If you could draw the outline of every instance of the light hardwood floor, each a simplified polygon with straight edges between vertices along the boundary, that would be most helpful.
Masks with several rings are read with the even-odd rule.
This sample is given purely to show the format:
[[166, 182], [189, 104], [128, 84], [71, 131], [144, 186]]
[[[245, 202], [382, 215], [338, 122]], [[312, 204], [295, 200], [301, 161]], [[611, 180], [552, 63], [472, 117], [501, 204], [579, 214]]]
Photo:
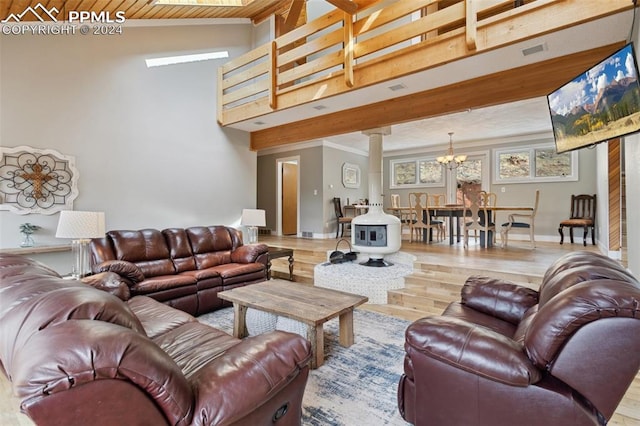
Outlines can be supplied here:
[[[516, 277], [516, 281], [531, 282], [543, 275], [548, 265], [560, 256], [570, 251], [583, 250], [598, 251], [596, 247], [591, 245], [585, 247], [580, 244], [537, 243], [537, 249], [530, 249], [528, 243], [512, 241], [506, 250], [499, 247], [485, 249], [471, 243], [468, 250], [463, 249], [462, 244], [449, 245], [445, 243], [426, 244], [404, 241], [401, 250], [416, 255], [418, 268], [425, 268], [425, 265], [436, 265], [441, 269], [447, 268], [458, 273], [448, 273], [448, 281], [459, 281], [460, 285], [471, 272], [493, 276], [505, 274]], [[300, 275], [302, 282], [313, 271], [312, 265], [325, 259], [327, 251], [334, 250], [338, 240], [330, 239], [324, 240], [266, 236], [261, 235], [259, 241], [272, 245], [293, 248], [296, 252], [296, 261], [293, 272]], [[635, 379], [609, 423], [611, 425], [640, 426], [640, 376]], [[29, 419], [18, 412], [19, 401], [12, 396], [10, 384], [0, 373], [0, 425], [13, 426], [34, 425]], [[360, 307], [411, 320], [436, 313], [433, 308], [420, 310], [421, 304], [416, 304], [410, 308], [390, 305], [364, 305]], [[289, 271], [283, 263], [283, 273]], [[417, 275], [421, 275], [425, 271], [417, 271]], [[521, 275], [521, 280], [517, 279]]]

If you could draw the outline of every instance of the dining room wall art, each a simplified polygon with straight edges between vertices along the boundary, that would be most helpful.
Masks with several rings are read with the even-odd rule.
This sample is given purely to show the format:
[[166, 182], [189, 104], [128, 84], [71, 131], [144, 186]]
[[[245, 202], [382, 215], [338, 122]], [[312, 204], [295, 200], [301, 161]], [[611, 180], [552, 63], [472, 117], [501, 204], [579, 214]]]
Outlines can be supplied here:
[[23, 214], [37, 213], [49, 215], [62, 210], [73, 210], [73, 201], [78, 197], [78, 171], [75, 166], [75, 157], [63, 154], [51, 149], [38, 149], [27, 146], [20, 146], [12, 148], [0, 147], [0, 210], [9, 210], [18, 214]]
[[359, 188], [361, 179], [360, 174], [360, 169], [358, 165], [350, 163], [344, 163], [342, 167], [342, 180], [344, 188]]

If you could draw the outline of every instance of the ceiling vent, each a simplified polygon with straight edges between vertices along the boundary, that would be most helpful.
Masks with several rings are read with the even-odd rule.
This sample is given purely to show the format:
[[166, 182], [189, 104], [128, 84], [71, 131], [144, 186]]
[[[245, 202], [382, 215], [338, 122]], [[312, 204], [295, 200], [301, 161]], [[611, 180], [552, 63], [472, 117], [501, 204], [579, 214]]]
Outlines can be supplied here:
[[548, 50], [546, 43], [542, 43], [528, 48], [522, 49], [522, 53], [524, 56], [528, 56], [534, 54]]
[[407, 88], [407, 86], [401, 83], [400, 84], [396, 84], [388, 87], [391, 91], [395, 91], [405, 89]]
[[326, 106], [322, 105], [317, 105], [312, 107], [317, 110], [322, 110], [327, 108]]
[[261, 121], [257, 121], [253, 122], [253, 124], [258, 125], [262, 125], [266, 124], [265, 122]]

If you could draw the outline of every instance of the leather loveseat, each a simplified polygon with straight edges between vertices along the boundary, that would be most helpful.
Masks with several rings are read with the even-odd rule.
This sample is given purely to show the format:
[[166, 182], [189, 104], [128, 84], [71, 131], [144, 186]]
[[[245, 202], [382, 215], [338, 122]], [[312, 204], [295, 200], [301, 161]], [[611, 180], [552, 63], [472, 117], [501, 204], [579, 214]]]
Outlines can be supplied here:
[[20, 256], [0, 255], [0, 369], [9, 379], [22, 411], [38, 425], [252, 425], [299, 425], [301, 421], [301, 402], [308, 375], [310, 348], [308, 341], [295, 334], [276, 331], [240, 340], [203, 323], [186, 313], [144, 296], [135, 296], [125, 302], [113, 294], [126, 297], [128, 286], [113, 272], [103, 272], [87, 279], [101, 290], [79, 281], [62, 279], [57, 273], [43, 265]]
[[412, 323], [406, 331], [404, 373], [399, 382], [398, 401], [400, 413], [408, 422], [418, 425], [510, 425], [604, 425], [611, 417], [640, 367], [640, 283], [616, 261], [592, 252], [576, 252], [562, 256], [548, 268], [538, 291], [498, 279], [476, 276], [468, 278], [463, 288], [460, 302], [450, 304], [441, 316], [423, 318]]
[[268, 247], [263, 244], [243, 245], [242, 234], [236, 229], [223, 226], [200, 226], [187, 228], [171, 228], [160, 231], [155, 229], [109, 231], [104, 238], [93, 239], [90, 244], [92, 269], [94, 273], [108, 271], [115, 272], [129, 281], [131, 295], [145, 295], [193, 315], [201, 315], [231, 304], [217, 297], [219, 292], [252, 283], [265, 281], [268, 259]]

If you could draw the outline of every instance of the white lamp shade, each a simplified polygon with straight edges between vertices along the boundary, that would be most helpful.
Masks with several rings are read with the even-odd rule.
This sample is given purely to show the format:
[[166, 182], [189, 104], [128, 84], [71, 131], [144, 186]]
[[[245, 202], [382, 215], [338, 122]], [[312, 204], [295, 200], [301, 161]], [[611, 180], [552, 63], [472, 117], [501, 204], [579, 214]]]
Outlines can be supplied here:
[[56, 235], [57, 238], [65, 238], [86, 239], [104, 237], [105, 233], [105, 216], [104, 212], [74, 211], [61, 211], [60, 214]]
[[257, 209], [243, 209], [242, 214], [241, 224], [245, 226], [266, 226], [265, 210]]

